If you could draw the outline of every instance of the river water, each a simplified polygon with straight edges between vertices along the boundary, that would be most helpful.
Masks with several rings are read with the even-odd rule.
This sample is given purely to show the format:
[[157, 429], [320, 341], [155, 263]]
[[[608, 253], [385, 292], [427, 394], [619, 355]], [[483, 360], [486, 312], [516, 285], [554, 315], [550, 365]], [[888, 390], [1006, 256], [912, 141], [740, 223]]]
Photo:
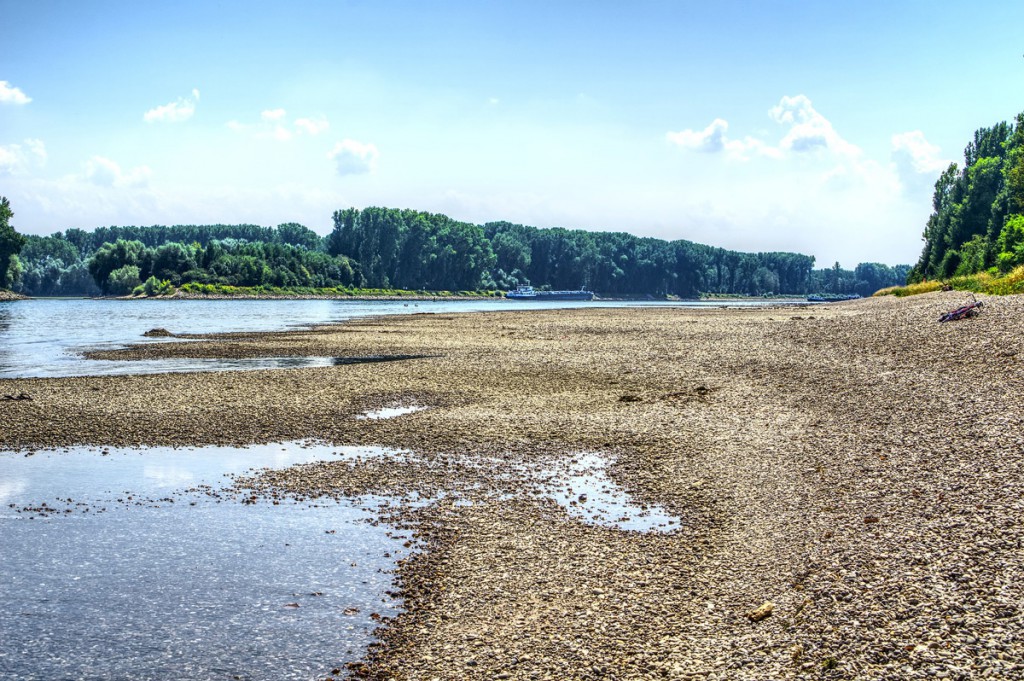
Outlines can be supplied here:
[[341, 322], [359, 317], [388, 314], [439, 313], [521, 309], [550, 309], [589, 306], [627, 306], [650, 305], [691, 307], [758, 304], [749, 302], [624, 302], [620, 301], [576, 302], [571, 301], [525, 302], [496, 299], [420, 301], [276, 300], [128, 300], [36, 299], [0, 303], [0, 378], [41, 377], [235, 369], [324, 365], [330, 358], [250, 361], [246, 362], [210, 361], [181, 359], [138, 362], [86, 360], [80, 354], [88, 349], [112, 349], [133, 343], [166, 342], [168, 338], [145, 338], [143, 333], [158, 326], [177, 334], [199, 334], [237, 331], [278, 330]]

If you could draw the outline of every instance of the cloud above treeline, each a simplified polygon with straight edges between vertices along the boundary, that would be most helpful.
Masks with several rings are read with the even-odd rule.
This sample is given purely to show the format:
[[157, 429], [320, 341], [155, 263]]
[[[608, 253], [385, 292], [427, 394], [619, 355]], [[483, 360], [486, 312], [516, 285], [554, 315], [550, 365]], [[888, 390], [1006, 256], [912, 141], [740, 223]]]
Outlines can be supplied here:
[[0, 80], [0, 104], [24, 105], [29, 103], [33, 100], [25, 94], [21, 89], [12, 85], [7, 80]]
[[130, 187], [137, 188], [146, 186], [152, 174], [151, 168], [144, 166], [140, 166], [127, 171], [123, 170], [117, 162], [102, 156], [94, 156], [85, 164], [85, 177], [92, 183], [100, 186], [111, 187]]
[[193, 89], [190, 96], [179, 98], [177, 101], [155, 107], [145, 112], [142, 119], [149, 123], [159, 122], [166, 123], [177, 123], [186, 121], [194, 115], [200, 96], [199, 89]]
[[336, 144], [334, 148], [328, 153], [328, 157], [335, 163], [337, 173], [341, 176], [362, 174], [372, 172], [376, 164], [379, 153], [377, 147], [371, 143], [364, 143], [350, 139], [344, 139]]
[[48, 155], [43, 141], [38, 139], [26, 139], [20, 144], [0, 145], [0, 176], [22, 174], [45, 165]]
[[[688, 151], [723, 155], [736, 160], [748, 160], [756, 156], [783, 160], [788, 157], [813, 157], [827, 163], [838, 164], [828, 170], [823, 178], [830, 181], [883, 171], [882, 164], [865, 158], [861, 148], [842, 137], [829, 120], [815, 108], [807, 95], [785, 96], [768, 111], [768, 117], [785, 130], [775, 144], [754, 137], [733, 138], [728, 135], [729, 123], [718, 117], [703, 130], [689, 129], [666, 133], [668, 142]], [[939, 148], [927, 141], [921, 130], [895, 134], [891, 137], [892, 164], [888, 169], [891, 178], [906, 187], [917, 188], [932, 181], [950, 162], [941, 158]]]

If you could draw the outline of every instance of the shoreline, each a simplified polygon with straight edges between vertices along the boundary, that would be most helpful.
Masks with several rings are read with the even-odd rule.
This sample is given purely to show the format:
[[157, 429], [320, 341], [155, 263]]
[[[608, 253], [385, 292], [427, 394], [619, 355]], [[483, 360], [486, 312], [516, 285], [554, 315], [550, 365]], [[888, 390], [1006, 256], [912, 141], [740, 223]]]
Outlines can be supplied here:
[[[52, 379], [0, 379], [0, 393], [26, 391], [33, 401], [0, 403], [5, 423], [0, 446], [17, 449], [76, 444], [237, 444], [307, 438], [342, 444], [374, 444], [413, 449], [420, 459], [406, 466], [356, 470], [342, 463], [297, 467], [252, 482], [265, 493], [327, 496], [391, 491], [443, 496], [444, 502], [394, 511], [398, 522], [413, 524], [426, 549], [398, 567], [406, 611], [386, 624], [368, 658], [352, 661], [351, 673], [372, 678], [802, 678], [923, 677], [938, 669], [950, 675], [1012, 677], [1024, 658], [1024, 565], [1018, 507], [1024, 488], [1017, 472], [1024, 461], [1019, 389], [1024, 383], [1024, 297], [991, 298], [975, 319], [938, 326], [936, 319], [963, 297], [953, 292], [795, 308], [613, 308], [375, 317], [301, 331], [235, 334], [186, 344], [202, 356], [430, 354], [410, 361], [309, 369]], [[613, 461], [608, 474], [638, 502], [663, 506], [683, 520], [673, 535], [633, 533], [584, 524], [525, 490], [514, 471], [566, 460], [583, 452], [599, 452]], [[381, 422], [354, 418], [368, 407], [423, 405], [425, 410]], [[153, 343], [136, 349], [140, 356], [173, 356], [175, 344]], [[744, 616], [767, 601], [775, 605], [771, 616], [755, 622]]]

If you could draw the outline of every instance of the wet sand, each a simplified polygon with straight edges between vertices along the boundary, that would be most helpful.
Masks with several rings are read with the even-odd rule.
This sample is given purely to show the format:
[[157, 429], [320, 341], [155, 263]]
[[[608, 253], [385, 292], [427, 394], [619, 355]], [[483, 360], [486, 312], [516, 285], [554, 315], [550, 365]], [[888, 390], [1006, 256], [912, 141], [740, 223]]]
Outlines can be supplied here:
[[[963, 303], [963, 294], [950, 292], [804, 308], [746, 309], [634, 308], [426, 315], [365, 319], [309, 331], [231, 335], [183, 344], [152, 344], [102, 356], [106, 358], [427, 355], [421, 359], [309, 369], [0, 381], [0, 395], [26, 393], [32, 400], [0, 401], [0, 446], [20, 448], [82, 444], [238, 444], [306, 438], [411, 449], [417, 456], [395, 465], [337, 463], [298, 467], [250, 482], [263, 494], [341, 495], [380, 491], [439, 497], [437, 504], [396, 510], [396, 521], [413, 527], [426, 550], [400, 565], [399, 580], [408, 611], [383, 626], [381, 644], [348, 672], [371, 678], [705, 679], [768, 678], [1013, 678], [1024, 673], [1024, 559], [1019, 518], [1024, 507], [1024, 298], [988, 298], [978, 318], [938, 325], [938, 315]], [[576, 456], [595, 451], [614, 461], [609, 474], [637, 500], [662, 506], [682, 521], [677, 532], [645, 534], [586, 524], [529, 487], [515, 471]], [[413, 404], [429, 408], [392, 419], [356, 419], [366, 409]], [[772, 614], [755, 622], [745, 615], [768, 601]]]

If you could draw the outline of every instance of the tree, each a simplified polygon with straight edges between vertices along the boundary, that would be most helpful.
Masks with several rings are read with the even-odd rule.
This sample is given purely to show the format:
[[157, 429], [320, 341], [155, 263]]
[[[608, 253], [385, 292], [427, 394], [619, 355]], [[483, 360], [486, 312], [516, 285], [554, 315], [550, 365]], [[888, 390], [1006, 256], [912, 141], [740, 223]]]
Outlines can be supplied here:
[[134, 289], [142, 283], [139, 276], [139, 267], [134, 265], [126, 265], [111, 272], [108, 277], [107, 284], [107, 291], [115, 295], [127, 295], [133, 292]]
[[135, 274], [137, 278], [145, 258], [147, 249], [141, 241], [127, 241], [123, 239], [119, 239], [113, 243], [104, 243], [93, 255], [89, 260], [88, 267], [90, 273], [104, 294], [108, 293], [109, 287], [108, 278], [111, 273], [126, 266], [133, 266], [137, 268]]
[[19, 268], [17, 257], [26, 241], [25, 237], [17, 233], [9, 222], [13, 216], [9, 201], [6, 197], [0, 197], [0, 288], [6, 288], [13, 284], [15, 277], [15, 269]]

